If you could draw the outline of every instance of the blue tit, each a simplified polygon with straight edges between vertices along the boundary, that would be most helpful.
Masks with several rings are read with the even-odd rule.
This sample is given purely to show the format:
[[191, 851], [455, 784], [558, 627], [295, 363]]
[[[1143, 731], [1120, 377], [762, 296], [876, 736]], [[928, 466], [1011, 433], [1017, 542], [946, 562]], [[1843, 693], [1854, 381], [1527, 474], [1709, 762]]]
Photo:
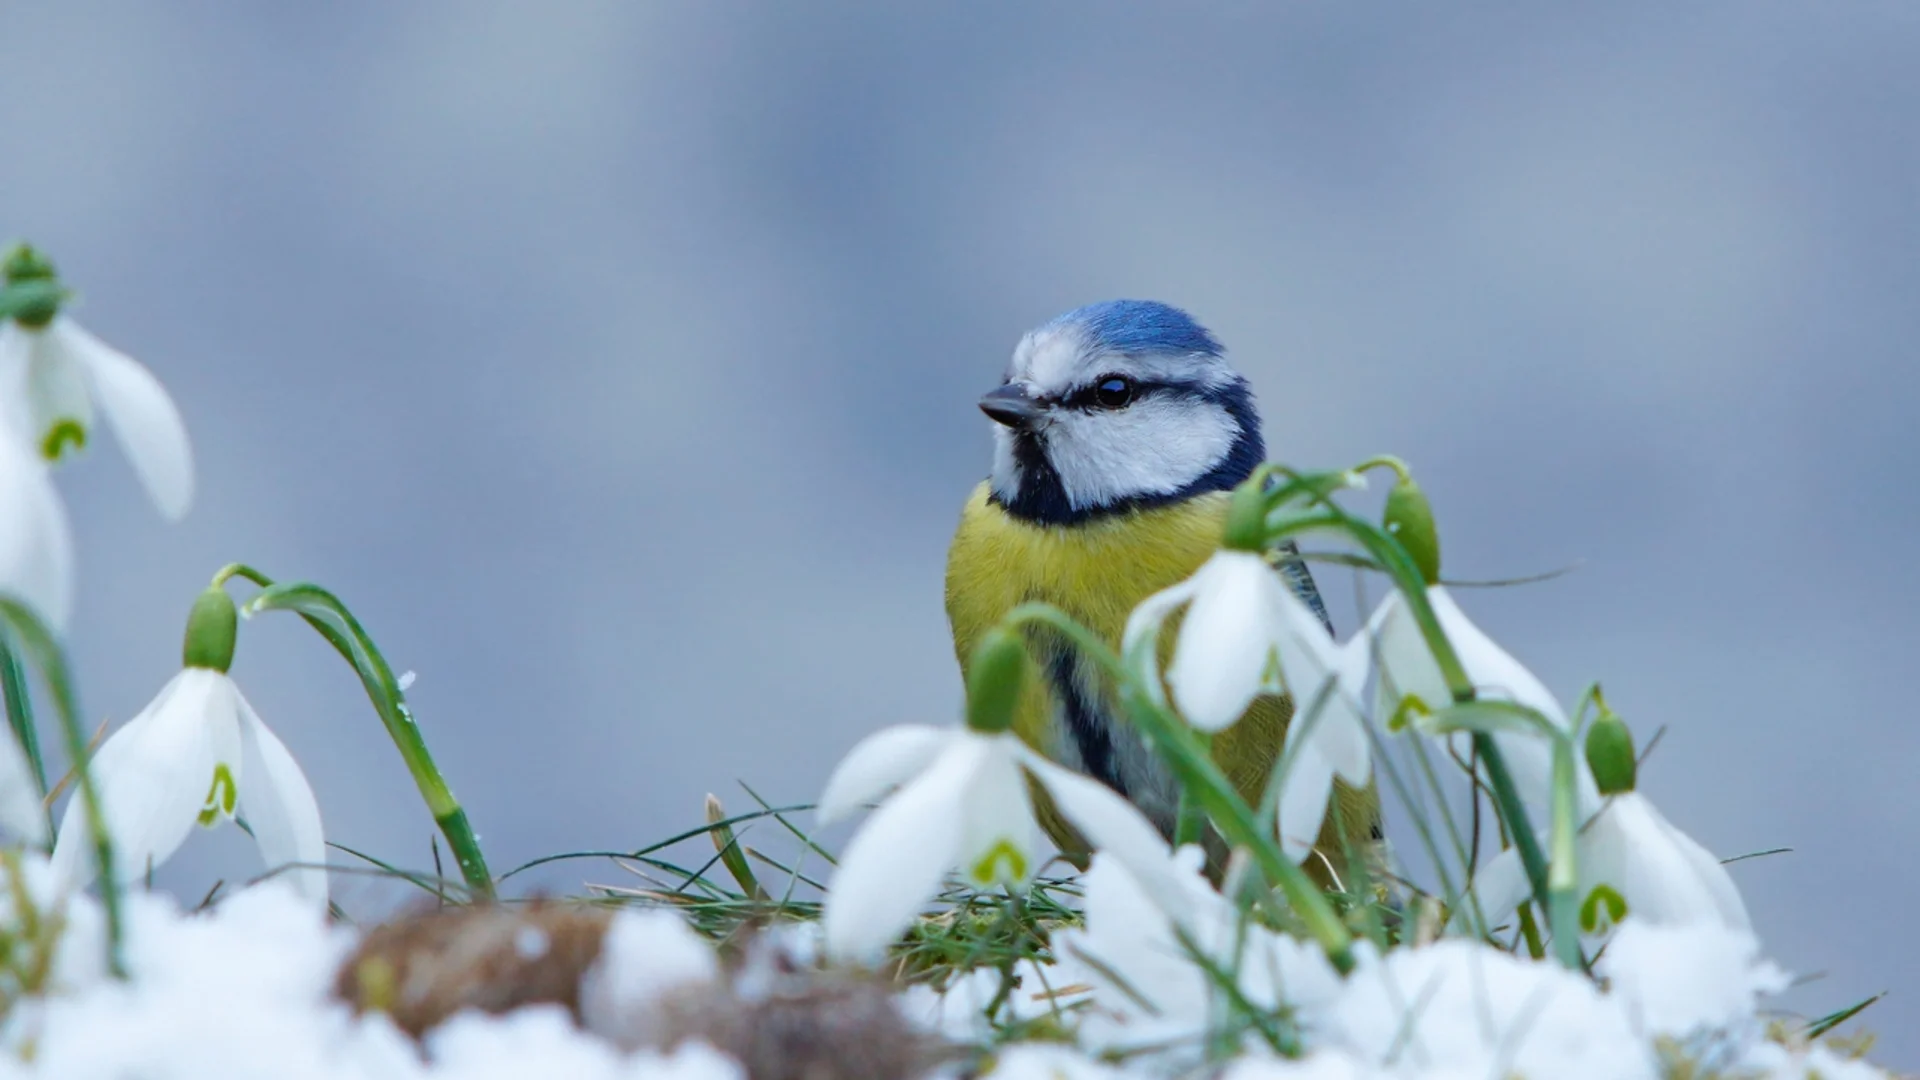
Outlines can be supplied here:
[[[1055, 605], [1116, 647], [1129, 613], [1143, 599], [1192, 575], [1219, 547], [1231, 490], [1265, 458], [1260, 423], [1250, 385], [1227, 361], [1217, 340], [1182, 310], [1158, 302], [1115, 300], [1072, 310], [1028, 333], [1015, 348], [1004, 382], [978, 402], [995, 426], [991, 475], [971, 493], [952, 544], [946, 575], [946, 606], [963, 672], [981, 636], [1015, 606], [1031, 600]], [[1171, 773], [1122, 717], [1107, 677], [1056, 636], [1041, 631], [1028, 638], [1036, 671], [1017, 707], [1014, 729], [1023, 740], [1053, 760], [1101, 781], [1134, 803], [1164, 834], [1173, 835], [1179, 794]], [[1213, 741], [1214, 757], [1245, 799], [1255, 805], [1282, 748], [1294, 704], [1284, 696], [1264, 696]], [[1377, 795], [1339, 785], [1308, 870], [1329, 887], [1343, 887], [1348, 854], [1380, 837]], [[1325, 621], [1325, 610], [1308, 571], [1290, 546], [1274, 553], [1275, 570]], [[1044, 825], [1069, 859], [1083, 864], [1086, 846], [1043, 800], [1037, 809]]]

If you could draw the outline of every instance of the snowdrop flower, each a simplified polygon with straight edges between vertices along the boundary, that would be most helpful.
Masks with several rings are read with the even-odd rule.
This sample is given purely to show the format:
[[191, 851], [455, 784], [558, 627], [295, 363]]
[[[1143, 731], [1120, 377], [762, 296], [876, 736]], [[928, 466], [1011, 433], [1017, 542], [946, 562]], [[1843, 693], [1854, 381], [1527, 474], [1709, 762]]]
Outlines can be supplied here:
[[[86, 447], [94, 431], [96, 407], [113, 430], [155, 505], [171, 520], [184, 516], [192, 501], [194, 482], [191, 450], [181, 416], [166, 390], [146, 367], [104, 343], [59, 311], [55, 300], [40, 310], [16, 316], [0, 326], [0, 420], [49, 462]], [[6, 284], [55, 280], [52, 265], [24, 245], [8, 257], [4, 269]]]
[[[293, 865], [284, 874], [300, 894], [318, 905], [326, 902], [325, 846], [318, 806], [305, 776], [284, 745], [264, 725], [228, 674], [237, 630], [235, 605], [221, 587], [215, 585], [202, 594], [190, 616], [184, 648], [184, 667], [143, 710], [105, 742], [91, 764], [107, 825], [120, 853], [119, 872], [128, 882], [142, 877], [149, 865], [163, 862], [179, 848], [194, 825], [212, 826], [224, 817], [244, 819], [270, 869]], [[81, 867], [90, 850], [90, 824], [82, 801], [70, 800], [61, 822], [52, 862], [64, 881], [78, 885], [98, 871]]]
[[1228, 548], [1216, 552], [1192, 577], [1145, 600], [1130, 618], [1122, 646], [1127, 657], [1152, 656], [1150, 646], [1164, 621], [1183, 604], [1187, 608], [1165, 679], [1184, 718], [1203, 731], [1219, 731], [1236, 722], [1260, 694], [1291, 694], [1299, 719], [1288, 727], [1287, 752], [1293, 758], [1280, 799], [1283, 849], [1294, 860], [1305, 859], [1321, 829], [1335, 774], [1357, 788], [1366, 786], [1371, 772], [1368, 738], [1356, 702], [1363, 672], [1357, 656], [1335, 643], [1319, 618], [1260, 553]]
[[[1575, 839], [1578, 892], [1585, 911], [1594, 890], [1604, 884], [1626, 902], [1626, 919], [1657, 925], [1692, 925], [1701, 923], [1746, 932], [1751, 926], [1741, 895], [1724, 866], [1702, 846], [1667, 821], [1644, 795], [1630, 790], [1611, 797]], [[1508, 849], [1489, 862], [1475, 879], [1475, 890], [1488, 919], [1496, 921], [1511, 913], [1530, 890], [1516, 852]], [[1606, 914], [1603, 900], [1592, 898], [1595, 916]]]
[[899, 786], [848, 843], [831, 882], [822, 917], [827, 955], [837, 960], [874, 964], [900, 935], [954, 867], [975, 887], [1023, 886], [1039, 863], [1039, 828], [1028, 791], [1028, 776], [1040, 783], [1062, 815], [1098, 850], [1111, 851], [1118, 859], [1150, 865], [1167, 850], [1163, 838], [1132, 804], [1101, 784], [1056, 765], [1031, 751], [1011, 733], [905, 725], [882, 730], [857, 744], [832, 774], [816, 810], [822, 825], [838, 821], [895, 786]]
[[1131, 803], [1101, 783], [1060, 767], [1028, 749], [1008, 729], [1030, 665], [1023, 639], [1016, 631], [996, 627], [978, 644], [968, 671], [967, 725], [955, 730], [908, 724], [883, 730], [859, 742], [833, 772], [816, 809], [822, 825], [839, 820], [891, 789], [898, 788], [849, 842], [834, 875], [822, 915], [826, 952], [831, 959], [875, 963], [938, 889], [945, 873], [956, 866], [973, 885], [1023, 887], [1039, 863], [1039, 828], [1029, 792], [1029, 778], [1046, 791], [1058, 812], [1096, 849], [1142, 868], [1141, 873], [1172, 903], [1177, 893], [1153, 868], [1163, 863], [1166, 844], [1156, 829]]
[[0, 592], [25, 602], [55, 634], [63, 633], [71, 612], [73, 588], [73, 552], [66, 512], [45, 467], [0, 431]]
[[[1395, 589], [1372, 614], [1363, 631], [1348, 645], [1360, 653], [1353, 660], [1377, 679], [1376, 689], [1385, 712], [1391, 713], [1405, 698], [1416, 697], [1432, 710], [1451, 704], [1452, 694], [1401, 593]], [[1444, 586], [1430, 586], [1425, 594], [1478, 697], [1484, 700], [1502, 700], [1529, 707], [1564, 729], [1571, 727], [1564, 709], [1539, 679], [1476, 626], [1461, 609]], [[1550, 806], [1552, 746], [1548, 740], [1529, 732], [1499, 732], [1494, 735], [1523, 797], [1539, 809]], [[1581, 815], [1590, 815], [1599, 806], [1599, 796], [1589, 772], [1576, 769], [1576, 802]], [[1356, 681], [1364, 682], [1366, 675], [1356, 672]]]

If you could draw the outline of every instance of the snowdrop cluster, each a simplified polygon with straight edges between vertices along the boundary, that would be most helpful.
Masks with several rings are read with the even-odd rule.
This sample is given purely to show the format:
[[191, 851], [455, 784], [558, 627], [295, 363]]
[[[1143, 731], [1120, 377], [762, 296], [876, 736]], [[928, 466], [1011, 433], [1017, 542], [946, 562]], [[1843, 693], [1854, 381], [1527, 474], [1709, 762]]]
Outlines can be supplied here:
[[[1271, 532], [1244, 548], [1225, 547], [1189, 579], [1145, 601], [1130, 619], [1112, 671], [1150, 746], [1179, 745], [1152, 733], [1162, 723], [1213, 733], [1231, 725], [1259, 694], [1287, 693], [1303, 705], [1281, 760], [1274, 842], [1291, 863], [1309, 856], [1335, 780], [1367, 784], [1382, 740], [1416, 740], [1497, 757], [1516, 798], [1495, 812], [1553, 842], [1536, 881], [1517, 848], [1495, 853], [1453, 889], [1397, 882], [1390, 905], [1405, 922], [1445, 910], [1430, 929], [1356, 940], [1349, 927], [1304, 910], [1305, 937], [1277, 932], [1243, 873], [1217, 890], [1202, 874], [1199, 848], [1175, 850], [1127, 801], [1066, 790], [1063, 773], [971, 710], [963, 729], [894, 728], [870, 736], [841, 764], [820, 804], [829, 821], [876, 797], [880, 808], [848, 845], [828, 893], [823, 930], [830, 955], [871, 963], [929, 903], [945, 870], [957, 869], [977, 887], [1024, 888], [1036, 865], [1028, 784], [1048, 792], [1096, 852], [1086, 885], [1085, 926], [1054, 933], [1049, 956], [957, 978], [942, 992], [916, 991], [911, 1007], [958, 1038], [985, 1039], [1051, 1018], [1095, 1059], [1162, 1076], [1243, 1057], [1233, 1075], [1316, 1076], [1530, 1075], [1624, 1077], [1664, 1075], [1663, 1054], [1753, 1075], [1875, 1074], [1818, 1048], [1790, 1051], [1764, 1038], [1755, 1009], [1786, 980], [1761, 954], [1737, 888], [1721, 863], [1634, 790], [1631, 738], [1610, 711], [1587, 723], [1470, 619], [1438, 577], [1430, 512], [1403, 472], [1384, 529], [1352, 528], [1396, 575], [1395, 588], [1349, 640], [1336, 641], [1263, 556]], [[1488, 929], [1512, 926], [1521, 907], [1532, 906], [1560, 964], [1495, 942]], [[1182, 615], [1165, 672], [1158, 667], [1163, 632], [1175, 614]], [[1021, 854], [982, 874], [981, 852], [1005, 849]], [[1590, 758], [1569, 769], [1584, 721]], [[969, 685], [970, 697], [1007, 697], [1006, 689]], [[1314, 520], [1321, 529], [1352, 520], [1336, 512]], [[1260, 521], [1289, 519], [1256, 501]], [[1232, 866], [1259, 867], [1243, 846]], [[1394, 522], [1395, 505], [1418, 513]]]
[[[1754, 1014], [1767, 995], [1785, 988], [1787, 976], [1762, 957], [1751, 933], [1714, 925], [1666, 926], [1644, 921], [1623, 924], [1597, 968], [1605, 983], [1460, 937], [1380, 953], [1365, 945], [1356, 970], [1342, 978], [1315, 947], [1247, 921], [1199, 875], [1199, 852], [1189, 848], [1168, 857], [1184, 884], [1188, 905], [1169, 913], [1122, 864], [1097, 854], [1086, 877], [1085, 925], [1056, 935], [1052, 961], [1023, 963], [999, 1024], [1030, 1024], [1053, 1017], [1073, 1035], [1072, 1049], [1052, 1047], [1041, 1056], [1006, 1055], [1015, 1076], [1030, 1067], [1073, 1075], [1197, 1075], [1211, 1056], [1229, 1063], [1225, 1076], [1296, 1078], [1535, 1076], [1629, 1080], [1664, 1077], [1682, 1060], [1726, 1075], [1791, 1078], [1882, 1077], [1880, 1070], [1819, 1045], [1793, 1046], [1769, 1039]], [[909, 1014], [960, 1042], [993, 1038], [983, 1008], [998, 997], [1001, 972], [981, 969], [940, 991], [916, 987], [901, 999]], [[1230, 981], [1206, 972], [1235, 972]]]
[[[192, 450], [179, 410], [152, 371], [82, 328], [65, 310], [70, 295], [45, 257], [23, 244], [8, 255], [0, 272], [7, 316], [0, 318], [0, 598], [19, 602], [57, 642], [68, 626], [74, 588], [74, 559], [67, 519], [50, 470], [91, 446], [102, 420], [114, 432], [145, 489], [165, 518], [176, 521], [189, 510], [195, 489]], [[116, 878], [135, 881], [178, 849], [195, 826], [243, 816], [272, 870], [287, 867], [301, 894], [325, 905], [324, 841], [316, 801], [298, 763], [259, 718], [227, 673], [234, 651], [236, 609], [218, 583], [195, 604], [187, 627], [183, 669], [130, 721], [112, 734], [91, 760], [89, 780], [97, 786], [107, 832], [120, 847]], [[48, 839], [43, 784], [18, 740], [0, 736], [0, 825], [36, 844]], [[86, 800], [75, 798], [66, 807], [54, 852], [55, 873], [68, 889], [82, 885], [97, 872]]]
[[[771, 969], [728, 972], [710, 945], [672, 914], [626, 911], [612, 918], [566, 1009], [550, 1002], [495, 1015], [461, 1011], [416, 1039], [376, 1006], [359, 1015], [339, 995], [355, 932], [328, 920], [324, 833], [315, 796], [294, 757], [255, 712], [232, 675], [240, 614], [226, 587], [236, 574], [265, 588], [248, 608], [297, 610], [356, 668], [477, 897], [494, 888], [464, 812], [433, 767], [395, 676], [345, 608], [313, 585], [278, 586], [238, 564], [221, 571], [189, 610], [178, 675], [89, 754], [61, 648], [74, 605], [74, 553], [53, 470], [111, 430], [164, 518], [183, 516], [194, 496], [192, 452], [178, 409], [153, 373], [76, 324], [52, 264], [25, 246], [6, 257], [0, 296], [0, 676], [11, 733], [0, 735], [0, 961], [0, 1077], [539, 1077], [745, 1080], [781, 1057], [725, 1054], [760, 1038], [733, 1021], [687, 1025], [688, 1006], [768, 1009], [789, 992], [862, 1010], [914, 1032], [888, 1076], [1306, 1078], [1524, 1076], [1651, 1078], [1695, 1070], [1752, 1077], [1881, 1077], [1872, 1066], [1766, 1028], [1757, 1010], [1787, 980], [1764, 956], [1728, 872], [1634, 788], [1631, 738], [1595, 695], [1569, 707], [1471, 621], [1440, 580], [1430, 512], [1401, 467], [1382, 528], [1355, 522], [1330, 501], [1348, 474], [1289, 479], [1266, 470], [1239, 492], [1223, 548], [1190, 578], [1144, 601], [1103, 663], [1152, 750], [1168, 757], [1228, 858], [1205, 873], [1201, 846], [1176, 846], [1125, 797], [1032, 751], [1008, 727], [1030, 664], [1022, 618], [1073, 629], [1059, 612], [1027, 611], [987, 636], [971, 666], [965, 725], [889, 727], [857, 744], [830, 777], [817, 809], [826, 824], [878, 803], [838, 860], [820, 918]], [[1395, 934], [1332, 901], [1303, 876], [1337, 780], [1358, 788], [1376, 780], [1395, 741], [1477, 755], [1511, 836], [1539, 842], [1469, 860], [1455, 881], [1384, 889]], [[1094, 851], [1079, 911], [1044, 928], [1040, 948], [876, 990], [875, 975], [949, 880], [1018, 897], [1049, 859], [1038, 818], [1042, 800]], [[1395, 585], [1359, 631], [1340, 642], [1276, 574], [1267, 554], [1305, 526], [1349, 536]], [[196, 830], [230, 820], [244, 823], [270, 873], [202, 915], [135, 886]], [[1266, 806], [1248, 807], [1189, 760], [1262, 694], [1300, 702]], [[75, 758], [76, 791], [50, 829], [47, 778], [22, 670], [37, 665]], [[1491, 933], [1536, 916], [1525, 951]]]

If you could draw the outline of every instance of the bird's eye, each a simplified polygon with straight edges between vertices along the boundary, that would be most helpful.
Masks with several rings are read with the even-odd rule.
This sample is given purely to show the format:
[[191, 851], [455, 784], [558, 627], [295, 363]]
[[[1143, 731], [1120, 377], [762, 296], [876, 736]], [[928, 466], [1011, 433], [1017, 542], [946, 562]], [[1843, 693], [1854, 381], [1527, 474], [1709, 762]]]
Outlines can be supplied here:
[[1120, 376], [1111, 376], [1101, 380], [1094, 388], [1093, 399], [1099, 407], [1107, 409], [1117, 409], [1125, 407], [1133, 400], [1135, 393], [1135, 386], [1131, 379]]

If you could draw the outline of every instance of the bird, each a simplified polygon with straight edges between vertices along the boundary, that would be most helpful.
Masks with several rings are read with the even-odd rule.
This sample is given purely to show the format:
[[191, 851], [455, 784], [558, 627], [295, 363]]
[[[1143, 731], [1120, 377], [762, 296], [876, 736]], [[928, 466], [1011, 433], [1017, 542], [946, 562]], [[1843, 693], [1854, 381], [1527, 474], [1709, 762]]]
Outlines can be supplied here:
[[[966, 501], [949, 553], [945, 579], [946, 608], [964, 677], [978, 641], [1014, 607], [1033, 600], [1052, 604], [1116, 647], [1129, 614], [1143, 599], [1192, 575], [1220, 546], [1231, 491], [1264, 462], [1265, 446], [1252, 387], [1229, 363], [1217, 338], [1182, 309], [1156, 301], [1110, 300], [1067, 311], [1027, 333], [1016, 346], [1001, 385], [978, 400], [995, 436], [991, 470]], [[1173, 837], [1180, 796], [1173, 775], [1121, 714], [1110, 679], [1057, 633], [1041, 628], [1027, 635], [1033, 672], [1016, 705], [1012, 730], [1049, 759], [1100, 781], [1132, 802], [1166, 837]], [[1294, 704], [1285, 695], [1266, 695], [1212, 742], [1213, 757], [1244, 799], [1256, 805], [1284, 743]], [[1347, 854], [1381, 840], [1378, 794], [1341, 784], [1305, 869], [1330, 890], [1347, 888]], [[1276, 571], [1333, 633], [1312, 576], [1289, 542], [1269, 553]], [[1087, 845], [1036, 790], [1035, 813], [1066, 859], [1085, 868]], [[1209, 873], [1218, 882], [1226, 853], [1217, 837], [1209, 837]]]

